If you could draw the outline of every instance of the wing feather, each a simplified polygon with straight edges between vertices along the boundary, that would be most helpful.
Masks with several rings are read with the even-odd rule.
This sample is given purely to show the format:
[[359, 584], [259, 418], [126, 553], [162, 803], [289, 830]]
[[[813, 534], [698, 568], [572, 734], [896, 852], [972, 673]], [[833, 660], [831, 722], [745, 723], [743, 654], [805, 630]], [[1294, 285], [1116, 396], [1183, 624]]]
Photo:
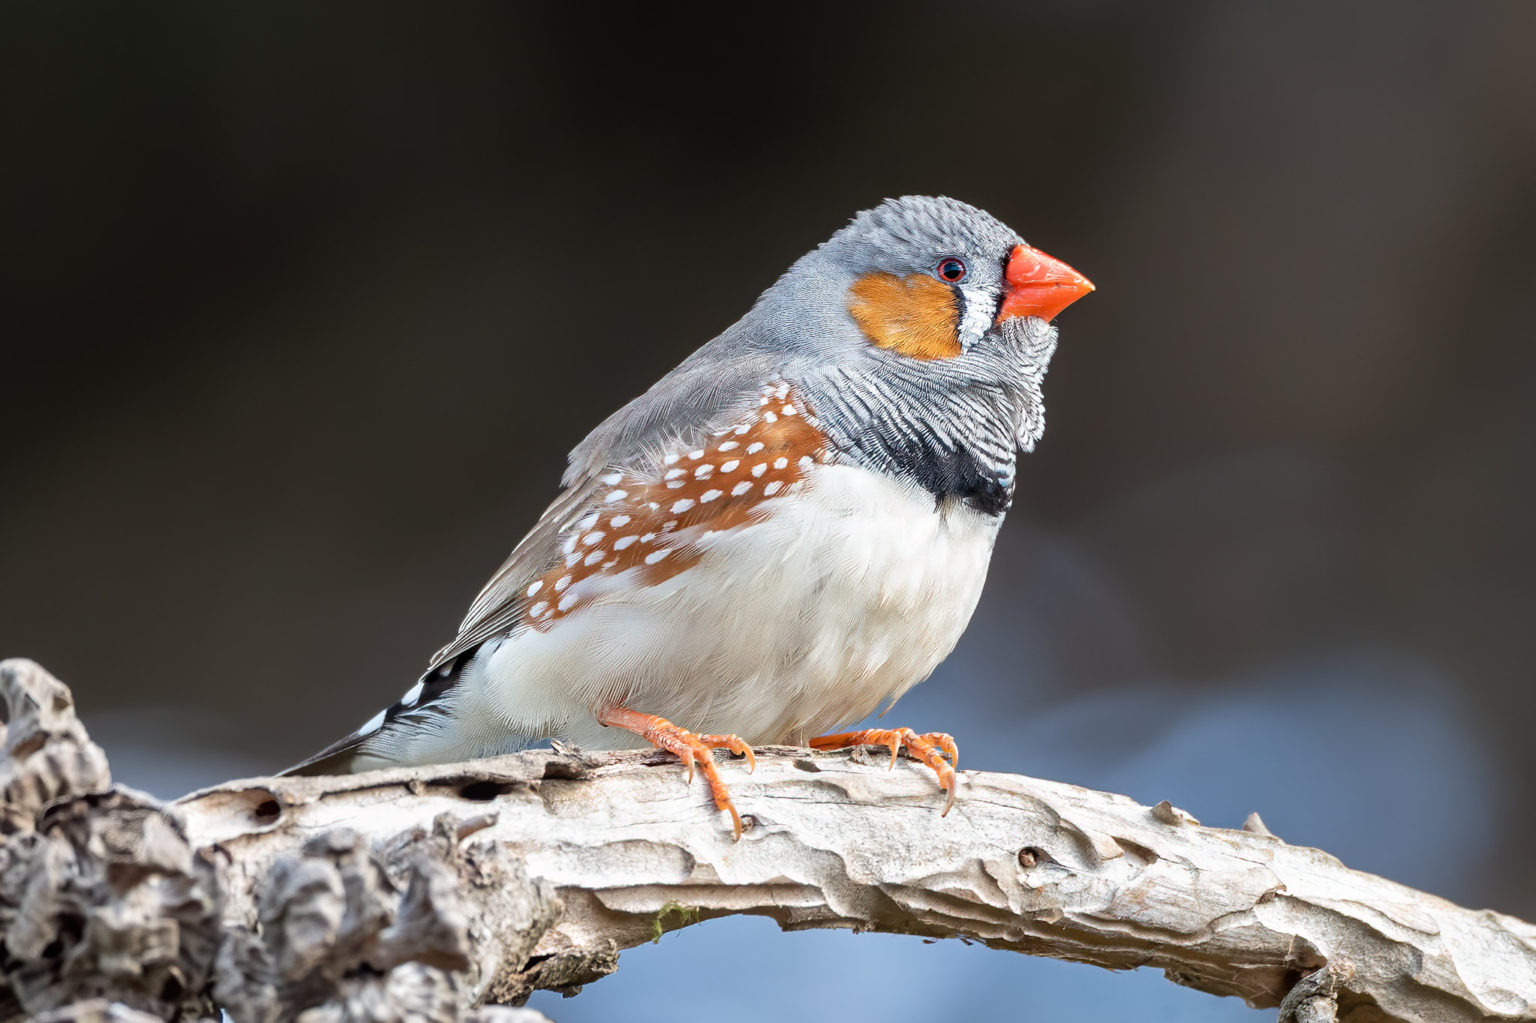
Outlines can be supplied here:
[[534, 526], [516, 546], [506, 560], [479, 592], [462, 621], [456, 638], [433, 655], [428, 675], [491, 638], [510, 631], [522, 617], [530, 599], [526, 592], [527, 587], [542, 575], [557, 558], [561, 532], [585, 513], [601, 488], [598, 479], [590, 477], [564, 490], [542, 514]]

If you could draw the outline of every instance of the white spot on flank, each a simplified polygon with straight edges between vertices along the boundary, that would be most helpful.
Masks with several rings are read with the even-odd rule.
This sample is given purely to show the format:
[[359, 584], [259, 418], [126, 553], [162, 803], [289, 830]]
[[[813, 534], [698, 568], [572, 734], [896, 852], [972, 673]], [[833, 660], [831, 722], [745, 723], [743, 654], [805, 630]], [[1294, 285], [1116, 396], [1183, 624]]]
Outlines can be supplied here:
[[534, 596], [543, 586], [543, 580], [537, 580], [528, 587], [525, 594], [529, 597]]
[[578, 530], [586, 530], [595, 525], [599, 516], [598, 512], [593, 512], [582, 518], [577, 524]]
[[723, 463], [720, 467], [720, 471], [723, 473], [728, 473], [734, 471], [740, 464], [739, 460], [734, 459]]
[[703, 493], [700, 498], [700, 503], [708, 503], [722, 496], [723, 491], [716, 489], [712, 489]]
[[764, 413], [763, 419], [770, 424], [777, 422], [778, 417], [772, 410]]
[[563, 576], [555, 583], [554, 588], [557, 593], [565, 590], [572, 583], [572, 577], [568, 574]]
[[570, 568], [579, 562], [583, 556], [581, 553], [577, 552], [568, 555], [565, 559], [565, 567]]
[[423, 683], [417, 682], [402, 698], [400, 702], [404, 707], [414, 707], [423, 694]]
[[665, 465], [673, 465], [679, 460], [681, 456], [675, 453], [667, 454], [663, 460]]
[[658, 563], [665, 558], [671, 553], [670, 549], [663, 548], [648, 555], [644, 559], [647, 564], [653, 565]]
[[605, 498], [605, 503], [612, 503], [624, 499], [627, 495], [627, 491], [620, 489], [610, 492]]
[[634, 534], [617, 539], [613, 545], [615, 550], [623, 550], [636, 542], [637, 538]]
[[793, 416], [797, 414], [797, 409], [793, 404], [787, 403], [782, 406], [782, 413], [787, 416]]
[[534, 618], [542, 617], [547, 611], [550, 604], [546, 601], [541, 601], [530, 607], [530, 616]]
[[693, 507], [697, 503], [693, 500], [684, 498], [677, 501], [670, 507], [673, 514], [679, 514], [685, 512]]
[[738, 425], [732, 432], [737, 436], [747, 433], [749, 429], [748, 425], [742, 424], [744, 425]]
[[686, 470], [679, 468], [674, 468], [669, 470], [665, 473], [663, 478], [666, 480], [676, 479], [685, 475], [686, 475]]
[[563, 553], [568, 554], [574, 551], [579, 538], [579, 534], [573, 533], [567, 538], [562, 547]]
[[729, 441], [718, 445], [718, 450], [722, 452], [727, 452], [735, 449], [740, 446], [738, 441]]
[[662, 525], [661, 531], [665, 532], [674, 529], [678, 524], [678, 520], [675, 519], [669, 520]]
[[591, 552], [585, 559], [584, 564], [591, 566], [602, 560], [606, 552], [600, 548]]
[[713, 473], [714, 469], [713, 465], [705, 463], [697, 467], [694, 472], [694, 476], [699, 479], [703, 479], [707, 478]]
[[630, 515], [624, 514], [611, 517], [610, 521], [610, 525], [615, 528], [620, 528], [629, 523], [631, 519]]
[[[644, 534], [640, 538], [640, 542], [647, 543], [654, 539], [657, 534], [654, 532]], [[676, 523], [669, 523], [669, 526]]]
[[767, 463], [759, 463], [752, 468], [751, 472], [754, 477], [761, 477], [767, 469]]
[[805, 455], [800, 457], [798, 465], [802, 468], [808, 468], [814, 465], [814, 459], [809, 455]]
[[774, 390], [773, 394], [781, 400], [787, 397], [789, 389], [788, 383], [780, 383]]
[[735, 485], [731, 491], [731, 496], [740, 496], [748, 492], [752, 488], [752, 483], [744, 481]]
[[777, 470], [781, 470], [786, 468], [788, 464], [788, 458], [780, 456], [773, 463], [773, 467]]
[[668, 489], [678, 489], [684, 486], [685, 480], [672, 480], [674, 481], [669, 481], [665, 484]]
[[359, 734], [364, 735], [370, 734], [379, 730], [382, 726], [385, 720], [385, 711], [380, 711], [366, 722], [358, 731]]
[[772, 496], [778, 492], [783, 486], [782, 482], [778, 481], [773, 481], [765, 485], [764, 490], [765, 496]]
[[600, 541], [605, 537], [606, 533], [602, 531], [594, 531], [589, 533], [583, 538], [582, 543], [589, 546]]
[[763, 449], [765, 445], [763, 442], [754, 442], [747, 447], [746, 452], [748, 455], [755, 454]]
[[699, 449], [689, 452], [688, 457], [691, 459], [696, 460], [702, 458], [705, 452], [703, 449]]
[[620, 471], [600, 476], [600, 480], [604, 485], [611, 486], [617, 485], [622, 480], [623, 475]]
[[577, 598], [577, 594], [571, 593], [561, 598], [557, 606], [559, 611], [563, 612], [569, 610], [575, 602]]

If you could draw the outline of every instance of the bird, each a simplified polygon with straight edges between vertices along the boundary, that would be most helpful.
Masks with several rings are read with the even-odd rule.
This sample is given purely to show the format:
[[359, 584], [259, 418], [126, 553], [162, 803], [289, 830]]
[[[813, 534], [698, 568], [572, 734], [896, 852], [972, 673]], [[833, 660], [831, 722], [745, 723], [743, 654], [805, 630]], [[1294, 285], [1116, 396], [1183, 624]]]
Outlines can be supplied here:
[[571, 450], [560, 492], [473, 601], [456, 634], [403, 696], [355, 731], [284, 773], [329, 774], [465, 760], [517, 751], [551, 739], [592, 750], [654, 746], [679, 756], [691, 784], [696, 766], [739, 840], [742, 820], [712, 753], [723, 748], [754, 765], [753, 746], [888, 747], [893, 766], [901, 749], [933, 770], [949, 809], [956, 798], [958, 749], [949, 734], [900, 728], [837, 732], [926, 679], [957, 644], [978, 603], [996, 537], [1014, 498], [1017, 454], [1032, 451], [1044, 432], [1043, 380], [1057, 343], [1056, 315], [1095, 287], [1071, 266], [1040, 251], [987, 212], [946, 196], [903, 196], [867, 209], [791, 265], [739, 319], [594, 429]]

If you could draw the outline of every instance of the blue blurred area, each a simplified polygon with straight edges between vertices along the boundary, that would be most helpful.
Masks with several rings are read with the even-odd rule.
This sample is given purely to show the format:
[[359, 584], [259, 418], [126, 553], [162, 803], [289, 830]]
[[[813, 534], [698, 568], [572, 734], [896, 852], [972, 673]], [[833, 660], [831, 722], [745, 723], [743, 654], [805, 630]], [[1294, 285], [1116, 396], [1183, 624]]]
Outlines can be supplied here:
[[1086, 1020], [1120, 1023], [1253, 1023], [1274, 1018], [1274, 1010], [1251, 1010], [1238, 1001], [1173, 986], [1156, 971], [1109, 972], [1083, 965], [1029, 957], [953, 942], [925, 944], [919, 939], [892, 935], [821, 932], [776, 933], [776, 925], [760, 919], [731, 918], [698, 925], [664, 936], [660, 942], [623, 953], [619, 971], [566, 1000], [548, 992], [537, 992], [528, 1003], [560, 1023], [595, 1023], [620, 1019], [641, 1022], [675, 1020], [680, 1012], [722, 1014], [749, 1021], [794, 1018], [827, 1018], [855, 1013], [866, 1018], [1033, 1021]]

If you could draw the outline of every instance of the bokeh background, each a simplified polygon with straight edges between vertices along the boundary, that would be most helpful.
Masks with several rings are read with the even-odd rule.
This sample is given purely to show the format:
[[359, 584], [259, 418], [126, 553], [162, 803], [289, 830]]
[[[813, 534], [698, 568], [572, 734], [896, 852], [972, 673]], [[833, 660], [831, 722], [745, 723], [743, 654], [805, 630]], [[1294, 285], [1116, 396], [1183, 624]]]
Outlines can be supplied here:
[[[1532, 871], [1536, 613], [1536, 245], [1536, 4], [1222, 4], [1086, 1], [753, 9], [745, 22], [668, 5], [605, 13], [586, 5], [6, 5], [0, 37], [0, 369], [5, 403], [0, 442], [0, 654], [35, 656], [68, 682], [121, 779], [164, 795], [284, 765], [356, 725], [410, 683], [490, 572], [553, 494], [566, 451], [597, 421], [739, 315], [791, 260], [884, 195], [939, 191], [983, 206], [1092, 277], [1101, 290], [1064, 314], [1043, 446], [1027, 460], [981, 608], [959, 651], [900, 707], [901, 722], [956, 732], [970, 767], [1027, 772], [1181, 805], [1208, 823], [1235, 826], [1253, 809], [1281, 836], [1467, 903], [1536, 917]], [[763, 921], [726, 920], [626, 953], [620, 971], [569, 1002], [536, 1001], [563, 1021], [664, 1018], [659, 996], [749, 1019], [859, 1006], [968, 1018], [1238, 1021], [1260, 1014], [1163, 981], [949, 944], [831, 933], [779, 935]]]

